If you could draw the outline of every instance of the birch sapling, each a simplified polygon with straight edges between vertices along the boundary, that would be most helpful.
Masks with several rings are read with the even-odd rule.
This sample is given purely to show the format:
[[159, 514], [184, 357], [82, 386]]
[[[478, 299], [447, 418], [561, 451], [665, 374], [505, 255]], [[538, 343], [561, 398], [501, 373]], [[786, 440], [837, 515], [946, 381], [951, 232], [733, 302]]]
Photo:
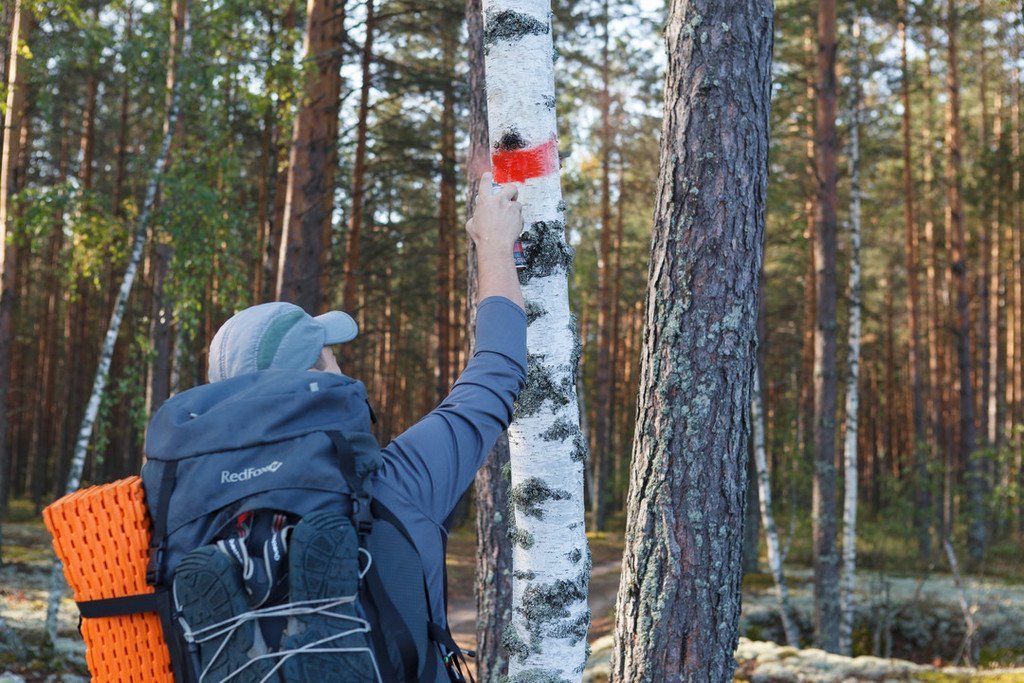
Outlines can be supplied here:
[[776, 523], [772, 509], [772, 497], [769, 472], [767, 466], [763, 398], [760, 382], [759, 368], [754, 368], [751, 394], [751, 409], [753, 452], [757, 476], [758, 496], [761, 519], [766, 541], [769, 568], [776, 586], [778, 605], [786, 642], [790, 647], [799, 648], [799, 631], [794, 623], [789, 604], [788, 589], [783, 571], [783, 555], [781, 551]]
[[565, 240], [556, 128], [550, 0], [484, 0], [483, 7], [488, 119], [494, 177], [499, 184], [519, 183], [525, 229], [521, 239], [527, 266], [520, 274], [528, 320], [529, 375], [509, 431], [513, 554], [512, 622], [503, 639], [510, 655], [509, 680], [579, 680], [585, 663], [590, 614], [587, 605], [590, 559], [584, 528], [583, 475], [586, 446], [580, 431], [575, 377], [580, 353], [568, 302], [567, 278], [573, 255]]
[[[100, 361], [95, 375], [92, 392], [77, 437], [64, 493], [71, 494], [79, 488], [88, 446], [108, 379], [116, 341], [147, 238], [149, 225], [162, 175], [165, 171], [180, 106], [180, 81], [175, 77], [168, 100], [169, 110], [167, 120], [169, 124], [165, 129], [159, 152], [152, 166], [146, 189], [142, 210], [137, 220], [129, 261], [117, 296], [101, 351]], [[46, 621], [46, 631], [52, 644], [56, 639], [58, 610], [64, 587], [61, 563], [55, 560], [52, 570]], [[186, 3], [182, 31], [181, 63], [185, 63], [190, 52], [191, 37], [190, 30], [190, 8], [186, 0], [181, 0]]]

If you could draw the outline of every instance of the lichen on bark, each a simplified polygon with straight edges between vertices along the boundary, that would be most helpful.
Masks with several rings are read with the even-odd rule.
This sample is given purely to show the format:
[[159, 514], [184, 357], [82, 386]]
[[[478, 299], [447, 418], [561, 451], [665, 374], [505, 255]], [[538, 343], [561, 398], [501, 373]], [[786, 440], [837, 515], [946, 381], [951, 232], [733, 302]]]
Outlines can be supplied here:
[[549, 500], [568, 500], [571, 496], [567, 491], [552, 488], [539, 478], [533, 476], [512, 488], [509, 495], [511, 505], [524, 514], [539, 519], [543, 519], [543, 513], [542, 504]]
[[513, 40], [528, 35], [538, 35], [548, 33], [550, 29], [549, 25], [529, 15], [509, 9], [494, 13], [488, 12], [484, 37], [485, 45], [489, 47], [496, 42], [503, 39]]
[[552, 401], [556, 406], [563, 406], [569, 403], [572, 387], [570, 378], [554, 379], [550, 370], [544, 365], [544, 354], [528, 354], [528, 368], [526, 385], [520, 394], [515, 404], [515, 414], [517, 418], [530, 416], [535, 414], [539, 411], [546, 400]]
[[565, 226], [562, 220], [534, 222], [521, 234], [520, 239], [527, 267], [519, 272], [520, 283], [524, 285], [534, 278], [549, 276], [557, 272], [567, 274], [571, 272], [574, 255], [572, 247], [567, 244], [564, 237]]

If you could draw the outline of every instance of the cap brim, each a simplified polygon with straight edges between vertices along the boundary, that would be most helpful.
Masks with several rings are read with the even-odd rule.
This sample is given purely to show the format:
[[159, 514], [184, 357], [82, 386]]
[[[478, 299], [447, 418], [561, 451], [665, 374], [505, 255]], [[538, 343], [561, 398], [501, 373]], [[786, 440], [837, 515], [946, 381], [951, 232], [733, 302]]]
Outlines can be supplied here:
[[353, 340], [358, 334], [358, 327], [354, 319], [349, 315], [341, 311], [330, 311], [314, 318], [323, 326], [325, 333], [324, 345], [344, 343]]

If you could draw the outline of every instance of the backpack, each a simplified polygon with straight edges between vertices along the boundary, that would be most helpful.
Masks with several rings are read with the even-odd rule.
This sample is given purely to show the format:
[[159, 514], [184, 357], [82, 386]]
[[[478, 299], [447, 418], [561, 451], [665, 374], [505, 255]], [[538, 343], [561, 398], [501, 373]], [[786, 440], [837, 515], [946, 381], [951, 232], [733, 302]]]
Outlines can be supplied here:
[[[281, 574], [281, 549], [287, 547], [288, 530], [329, 510], [350, 525], [358, 542], [359, 581], [354, 606], [375, 665], [375, 676], [365, 680], [398, 681], [464, 680], [465, 659], [447, 629], [432, 623], [422, 563], [412, 539], [398, 518], [373, 497], [373, 475], [381, 465], [381, 451], [370, 430], [372, 414], [363, 383], [341, 375], [301, 371], [266, 370], [196, 387], [171, 397], [153, 416], [146, 434], [147, 461], [140, 472], [153, 525], [146, 581], [157, 589], [154, 595], [101, 600], [81, 606], [84, 617], [158, 611], [177, 683], [202, 681], [196, 633], [190, 632], [174, 590], [175, 572], [195, 549], [217, 546], [225, 555], [242, 557], [261, 544], [266, 553], [248, 565], [260, 608], [246, 615], [255, 618], [273, 661], [287, 615], [308, 608], [291, 600], [288, 582]], [[322, 680], [354, 680], [329, 676]], [[360, 651], [346, 656], [368, 656]], [[237, 677], [236, 681], [260, 679]]]

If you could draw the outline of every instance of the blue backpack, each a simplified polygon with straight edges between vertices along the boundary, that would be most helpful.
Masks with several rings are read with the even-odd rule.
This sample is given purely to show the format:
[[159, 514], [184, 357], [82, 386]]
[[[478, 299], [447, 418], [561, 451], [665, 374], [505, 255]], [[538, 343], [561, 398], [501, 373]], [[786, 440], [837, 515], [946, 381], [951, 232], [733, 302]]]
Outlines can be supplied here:
[[[373, 475], [381, 465], [381, 450], [370, 429], [373, 417], [363, 383], [344, 376], [326, 373], [268, 370], [196, 387], [172, 397], [154, 414], [146, 434], [147, 461], [141, 473], [153, 527], [147, 577], [156, 594], [80, 603], [84, 617], [158, 611], [177, 683], [272, 680], [346, 683], [358, 680], [403, 681], [464, 680], [465, 661], [448, 630], [430, 622], [423, 564], [403, 524], [373, 496]], [[222, 628], [194, 629], [174, 578], [196, 564], [196, 557], [223, 563], [233, 558], [242, 571], [249, 609]], [[344, 573], [330, 562], [344, 562], [358, 574], [351, 585], [354, 595], [336, 596], [303, 591], [289, 582], [288, 564], [300, 551], [329, 581]], [[228, 669], [221, 666], [243, 630], [248, 648], [255, 638], [262, 644], [257, 664]], [[328, 518], [331, 533], [346, 533], [326, 565], [318, 564], [316, 525]], [[318, 624], [317, 640], [307, 632], [296, 649], [288, 629]], [[325, 616], [338, 619], [337, 634], [324, 631]], [[209, 662], [209, 644], [217, 645], [219, 662]], [[339, 650], [351, 665], [325, 667], [324, 662], [341, 662]], [[250, 653], [235, 653], [235, 663], [254, 658]], [[317, 652], [333, 654], [315, 667]]]

